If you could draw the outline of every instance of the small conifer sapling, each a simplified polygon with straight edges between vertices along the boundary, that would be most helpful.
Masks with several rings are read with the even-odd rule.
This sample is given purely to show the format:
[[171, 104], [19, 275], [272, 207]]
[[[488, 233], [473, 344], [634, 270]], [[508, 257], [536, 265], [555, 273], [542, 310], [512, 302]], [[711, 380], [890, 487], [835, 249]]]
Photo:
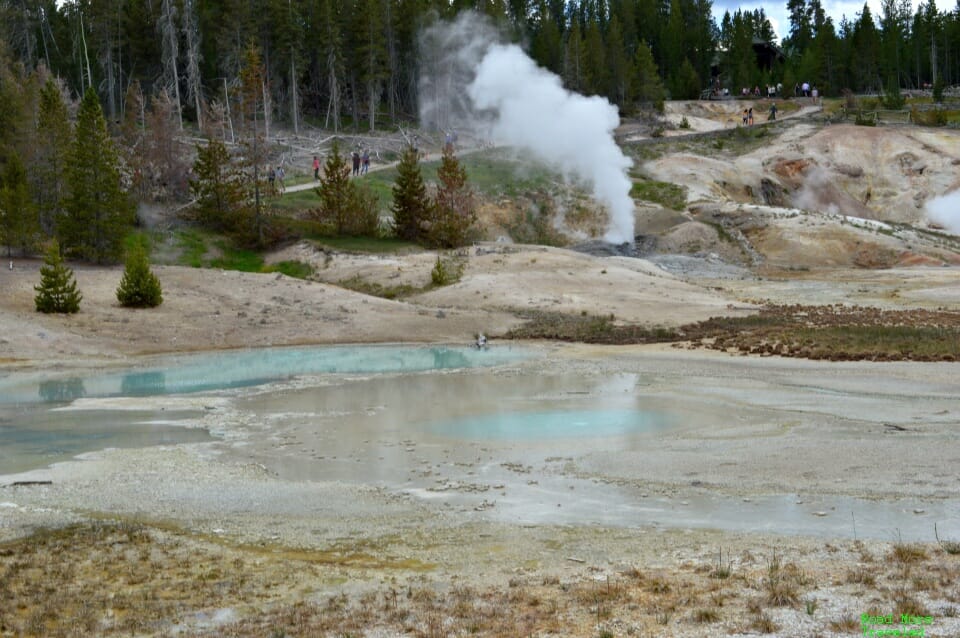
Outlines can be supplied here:
[[59, 313], [70, 314], [78, 312], [82, 294], [78, 291], [73, 271], [65, 265], [60, 255], [59, 244], [54, 241], [45, 257], [45, 263], [41, 268], [41, 283], [33, 288], [36, 292], [35, 301], [36, 310], [45, 313]]
[[137, 242], [128, 250], [123, 277], [116, 292], [117, 298], [121, 306], [140, 308], [155, 307], [161, 304], [163, 300], [160, 281], [150, 269], [145, 248], [141, 242]]

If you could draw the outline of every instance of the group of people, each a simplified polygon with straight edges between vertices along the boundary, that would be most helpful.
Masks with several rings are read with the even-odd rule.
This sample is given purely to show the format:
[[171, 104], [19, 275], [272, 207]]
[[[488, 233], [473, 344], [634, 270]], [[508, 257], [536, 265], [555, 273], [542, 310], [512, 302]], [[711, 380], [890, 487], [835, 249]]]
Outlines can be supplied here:
[[[354, 150], [351, 155], [352, 165], [352, 176], [367, 175], [370, 165], [370, 153], [369, 149], [363, 149], [362, 153], [358, 150]], [[318, 156], [313, 155], [312, 167], [315, 181], [319, 181], [321, 164]]]
[[[744, 108], [742, 115], [742, 124], [745, 126], [750, 126], [754, 124], [754, 120], [753, 107]], [[778, 108], [775, 102], [770, 104], [768, 121], [774, 121], [778, 112]]]
[[356, 149], [352, 154], [352, 176], [366, 175], [369, 169], [370, 163], [370, 155], [368, 149], [364, 149], [362, 155]]
[[795, 83], [794, 91], [795, 97], [811, 97], [816, 98], [820, 95], [816, 86], [811, 86], [810, 82]]
[[[760, 98], [764, 96], [759, 85], [755, 85], [752, 91], [747, 87], [743, 87], [741, 91], [741, 97], [749, 97], [752, 95], [753, 97]], [[766, 90], [765, 94], [768, 99], [772, 99], [781, 93], [783, 87], [781, 82], [775, 85], [766, 85]]]
[[274, 168], [270, 168], [267, 175], [270, 191], [280, 194], [283, 194], [285, 187], [284, 178], [285, 180], [285, 172], [281, 164]]

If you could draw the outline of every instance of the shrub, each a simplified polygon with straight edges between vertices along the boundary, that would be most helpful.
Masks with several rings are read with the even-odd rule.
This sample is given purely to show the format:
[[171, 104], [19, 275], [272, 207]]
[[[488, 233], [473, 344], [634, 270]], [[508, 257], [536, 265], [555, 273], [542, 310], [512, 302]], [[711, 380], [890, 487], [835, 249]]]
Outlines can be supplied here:
[[378, 195], [366, 184], [356, 185], [352, 195], [352, 202], [355, 215], [353, 222], [353, 230], [355, 235], [374, 238], [379, 238], [382, 234], [380, 219], [380, 201]]
[[943, 99], [944, 89], [945, 88], [944, 83], [942, 76], [938, 74], [933, 84], [932, 91], [932, 95], [934, 103], [942, 103]]
[[45, 313], [61, 313], [70, 314], [78, 312], [82, 294], [78, 291], [72, 270], [65, 265], [60, 255], [59, 244], [54, 240], [45, 258], [45, 265], [41, 267], [41, 283], [33, 288], [38, 293], [35, 297], [36, 310]]
[[161, 304], [163, 300], [160, 281], [150, 269], [145, 248], [142, 242], [137, 242], [128, 251], [124, 273], [116, 293], [117, 298], [121, 306], [138, 308], [155, 307]]
[[883, 104], [887, 109], [896, 110], [902, 109], [905, 104], [905, 100], [900, 90], [899, 82], [896, 76], [891, 76], [888, 82], [887, 89], [883, 97]]
[[441, 286], [452, 284], [460, 280], [463, 270], [463, 263], [455, 259], [442, 259], [439, 254], [431, 273], [431, 280], [434, 285]]

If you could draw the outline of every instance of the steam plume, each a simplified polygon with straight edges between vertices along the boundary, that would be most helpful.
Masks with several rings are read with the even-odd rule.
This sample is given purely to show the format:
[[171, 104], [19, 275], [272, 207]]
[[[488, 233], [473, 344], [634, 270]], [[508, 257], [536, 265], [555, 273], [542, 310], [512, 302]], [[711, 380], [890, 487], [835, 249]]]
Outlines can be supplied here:
[[940, 197], [935, 198], [927, 202], [926, 206], [928, 218], [932, 221], [941, 225], [953, 234], [960, 235], [960, 190], [958, 190]]
[[[614, 243], [634, 242], [634, 206], [630, 194], [631, 183], [625, 171], [633, 164], [615, 143], [612, 132], [619, 124], [618, 110], [604, 98], [583, 96], [564, 90], [559, 77], [539, 67], [517, 46], [498, 44], [491, 28], [472, 14], [462, 14], [455, 23], [431, 28], [427, 41], [444, 44], [447, 53], [429, 57], [441, 74], [421, 85], [421, 96], [427, 96], [421, 111], [424, 124], [435, 122], [441, 129], [457, 125], [454, 118], [462, 113], [473, 125], [486, 124], [495, 143], [518, 147], [534, 158], [560, 169], [566, 177], [575, 177], [587, 183], [594, 197], [608, 208], [611, 220], [604, 240]], [[472, 79], [462, 86], [470, 100], [466, 105], [457, 97], [464, 94], [452, 87], [466, 77]], [[449, 50], [449, 42], [462, 43], [456, 50]]]

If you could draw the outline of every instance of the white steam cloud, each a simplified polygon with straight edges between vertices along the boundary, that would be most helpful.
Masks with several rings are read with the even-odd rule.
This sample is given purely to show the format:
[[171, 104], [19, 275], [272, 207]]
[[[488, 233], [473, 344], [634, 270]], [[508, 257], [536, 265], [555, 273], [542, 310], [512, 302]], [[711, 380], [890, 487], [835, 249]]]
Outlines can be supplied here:
[[960, 190], [958, 190], [940, 197], [929, 200], [926, 205], [927, 215], [930, 220], [942, 226], [953, 234], [960, 235]]
[[[434, 54], [427, 53], [428, 64], [421, 85], [421, 122], [443, 129], [484, 125], [495, 143], [517, 147], [536, 159], [558, 168], [566, 177], [576, 177], [587, 184], [595, 198], [607, 207], [611, 219], [604, 240], [613, 243], [634, 243], [634, 204], [630, 196], [631, 182], [626, 173], [633, 162], [623, 154], [613, 138], [613, 131], [620, 124], [617, 109], [604, 98], [583, 96], [564, 89], [559, 77], [539, 67], [518, 46], [498, 44], [492, 29], [475, 15], [463, 13], [455, 23], [436, 26], [428, 31], [421, 44], [433, 45]], [[468, 105], [462, 101], [463, 94], [470, 98]]]

